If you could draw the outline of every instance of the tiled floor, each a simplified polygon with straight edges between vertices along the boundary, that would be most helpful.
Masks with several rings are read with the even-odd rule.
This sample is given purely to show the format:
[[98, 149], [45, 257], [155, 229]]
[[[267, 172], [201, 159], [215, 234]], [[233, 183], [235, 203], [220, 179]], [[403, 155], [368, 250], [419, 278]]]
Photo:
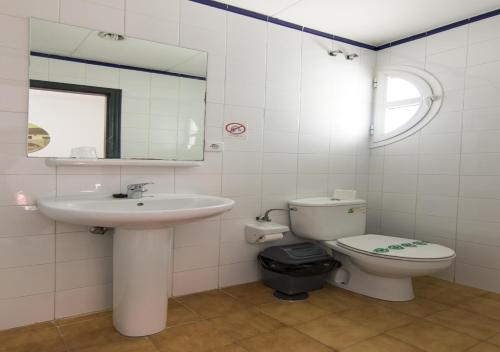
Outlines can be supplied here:
[[342, 351], [349, 352], [457, 352], [461, 351], [482, 352], [500, 352], [500, 295], [431, 278], [425, 277], [415, 280], [416, 299], [410, 302], [385, 302], [372, 299], [329, 286], [319, 291], [313, 292], [307, 301], [291, 303], [279, 301], [272, 296], [272, 290], [259, 283], [254, 283], [172, 299], [169, 303], [168, 322], [169, 327], [161, 333], [145, 338], [126, 338], [113, 330], [110, 312], [68, 319], [0, 332], [0, 352], [61, 352], [65, 351], [94, 352], [193, 352], [202, 351], [225, 352], [255, 352], [259, 351], [302, 352]]

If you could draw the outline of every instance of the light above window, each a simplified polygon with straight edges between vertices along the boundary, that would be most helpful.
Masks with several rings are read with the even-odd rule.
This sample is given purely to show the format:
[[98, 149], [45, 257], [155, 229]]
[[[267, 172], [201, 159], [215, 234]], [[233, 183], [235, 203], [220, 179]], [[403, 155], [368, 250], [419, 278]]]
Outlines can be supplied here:
[[436, 78], [424, 71], [413, 67], [399, 66], [384, 68], [378, 71], [375, 81], [375, 101], [373, 115], [371, 147], [377, 147], [392, 143], [410, 136], [428, 123], [438, 113], [442, 99], [442, 88]]

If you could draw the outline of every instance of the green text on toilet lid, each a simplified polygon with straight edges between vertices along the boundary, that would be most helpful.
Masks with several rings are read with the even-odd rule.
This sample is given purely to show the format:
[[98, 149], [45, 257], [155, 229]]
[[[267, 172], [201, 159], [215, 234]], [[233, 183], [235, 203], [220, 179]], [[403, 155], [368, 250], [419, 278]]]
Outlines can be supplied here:
[[389, 252], [389, 249], [385, 248], [376, 248], [372, 251], [378, 253], [385, 253]]
[[402, 243], [401, 246], [406, 247], [417, 247], [417, 245], [412, 243]]
[[417, 241], [401, 243], [402, 244], [396, 244], [390, 245], [386, 248], [379, 247], [372, 250], [372, 252], [379, 253], [387, 253], [391, 250], [397, 250], [395, 251], [403, 250], [407, 248], [414, 248], [419, 246], [420, 245], [425, 245], [429, 244], [426, 241], [418, 240]]

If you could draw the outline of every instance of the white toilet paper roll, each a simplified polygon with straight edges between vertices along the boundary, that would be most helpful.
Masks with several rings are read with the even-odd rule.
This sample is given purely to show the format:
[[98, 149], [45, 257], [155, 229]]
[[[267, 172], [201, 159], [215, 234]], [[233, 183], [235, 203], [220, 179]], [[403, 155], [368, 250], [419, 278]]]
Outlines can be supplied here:
[[281, 240], [283, 237], [283, 233], [276, 233], [272, 234], [269, 234], [261, 236], [257, 241], [259, 243], [268, 242], [272, 241]]

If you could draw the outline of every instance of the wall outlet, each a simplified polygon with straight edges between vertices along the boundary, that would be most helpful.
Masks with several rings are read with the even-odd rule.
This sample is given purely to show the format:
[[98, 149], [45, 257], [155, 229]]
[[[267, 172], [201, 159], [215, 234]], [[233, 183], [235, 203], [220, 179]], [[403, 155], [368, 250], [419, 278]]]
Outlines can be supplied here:
[[224, 149], [224, 142], [218, 141], [205, 141], [205, 151], [208, 152], [222, 152]]

